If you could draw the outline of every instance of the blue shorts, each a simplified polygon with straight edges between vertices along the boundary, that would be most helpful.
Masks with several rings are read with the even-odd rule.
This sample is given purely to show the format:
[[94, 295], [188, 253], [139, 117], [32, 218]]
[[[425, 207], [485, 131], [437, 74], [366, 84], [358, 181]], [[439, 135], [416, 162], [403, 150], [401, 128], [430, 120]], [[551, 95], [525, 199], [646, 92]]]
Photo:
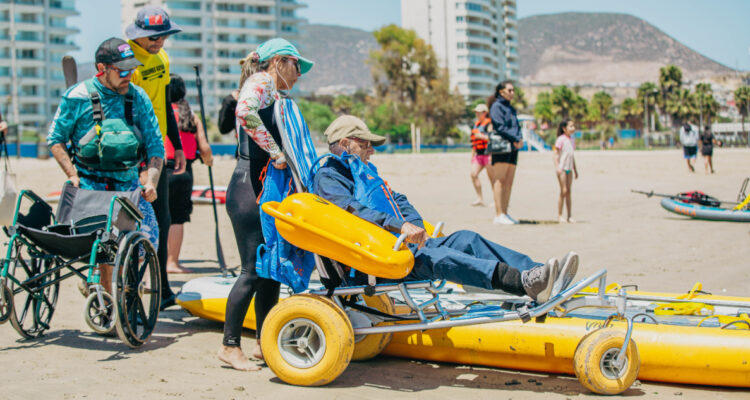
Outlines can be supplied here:
[[695, 158], [697, 157], [697, 146], [683, 146], [684, 159], [688, 159]]
[[[144, 216], [140, 231], [147, 235], [148, 239], [153, 245], [155, 250], [158, 249], [158, 242], [159, 230], [155, 214], [152, 205], [141, 197], [138, 202], [138, 208]], [[92, 190], [105, 191], [107, 188], [107, 184], [100, 182], [95, 182], [82, 176], [80, 178], [80, 188], [88, 190]], [[136, 179], [128, 182], [119, 182], [109, 189], [116, 191], [132, 191], [138, 189], [140, 182]]]

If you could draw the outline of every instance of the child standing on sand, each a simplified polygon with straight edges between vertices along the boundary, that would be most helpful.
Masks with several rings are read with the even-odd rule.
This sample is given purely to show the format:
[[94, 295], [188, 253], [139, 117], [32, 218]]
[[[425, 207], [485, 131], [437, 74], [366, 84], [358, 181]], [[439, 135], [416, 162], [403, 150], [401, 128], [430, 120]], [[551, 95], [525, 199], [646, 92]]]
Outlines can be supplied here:
[[[571, 223], [575, 222], [571, 216], [571, 189], [573, 178], [578, 179], [578, 174], [574, 157], [575, 143], [572, 136], [575, 131], [575, 124], [569, 119], [564, 119], [558, 126], [557, 138], [554, 148], [554, 159], [553, 159], [560, 188], [560, 194], [558, 200], [558, 218], [560, 223], [566, 222]], [[562, 213], [564, 201], [566, 203], [567, 213], [567, 219], [563, 218]]]

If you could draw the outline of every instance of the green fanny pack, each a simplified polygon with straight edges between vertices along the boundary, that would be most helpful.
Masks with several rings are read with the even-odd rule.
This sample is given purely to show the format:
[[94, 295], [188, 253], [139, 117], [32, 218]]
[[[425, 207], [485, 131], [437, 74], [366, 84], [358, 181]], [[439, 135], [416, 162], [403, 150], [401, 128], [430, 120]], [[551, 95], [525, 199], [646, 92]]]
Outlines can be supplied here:
[[144, 158], [145, 152], [141, 132], [133, 124], [133, 90], [131, 89], [125, 97], [125, 118], [105, 118], [101, 103], [101, 96], [90, 79], [85, 82], [91, 101], [95, 124], [92, 128], [77, 144], [75, 150], [75, 158], [77, 162], [90, 169], [101, 171], [119, 171], [126, 170], [138, 165]]

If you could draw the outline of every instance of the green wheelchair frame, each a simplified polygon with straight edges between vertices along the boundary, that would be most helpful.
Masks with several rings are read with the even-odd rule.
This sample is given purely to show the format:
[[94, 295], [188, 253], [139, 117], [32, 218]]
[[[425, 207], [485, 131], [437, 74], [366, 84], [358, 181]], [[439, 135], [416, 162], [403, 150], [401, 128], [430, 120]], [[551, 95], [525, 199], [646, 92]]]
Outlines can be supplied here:
[[[133, 202], [125, 196], [113, 195], [109, 192], [100, 192], [103, 198], [109, 198], [106, 215], [90, 215], [68, 225], [59, 224], [49, 205], [33, 191], [23, 190], [17, 200], [12, 225], [3, 229], [10, 238], [0, 274], [0, 324], [8, 321], [23, 338], [28, 339], [39, 337], [50, 328], [49, 324], [55, 310], [61, 280], [77, 275], [86, 285], [78, 288], [88, 294], [84, 309], [85, 320], [93, 331], [102, 335], [110, 335], [115, 331], [121, 340], [131, 348], [139, 347], [149, 339], [157, 320], [160, 302], [160, 277], [156, 251], [145, 234], [140, 231], [143, 216]], [[113, 265], [111, 294], [102, 287], [101, 264]], [[26, 215], [20, 213], [24, 198], [32, 202]], [[31, 222], [32, 226], [26, 226], [19, 222], [19, 218], [25, 222]], [[68, 182], [62, 191], [72, 187]], [[121, 229], [124, 226], [136, 229], [132, 230]], [[90, 251], [85, 252], [91, 240]]]

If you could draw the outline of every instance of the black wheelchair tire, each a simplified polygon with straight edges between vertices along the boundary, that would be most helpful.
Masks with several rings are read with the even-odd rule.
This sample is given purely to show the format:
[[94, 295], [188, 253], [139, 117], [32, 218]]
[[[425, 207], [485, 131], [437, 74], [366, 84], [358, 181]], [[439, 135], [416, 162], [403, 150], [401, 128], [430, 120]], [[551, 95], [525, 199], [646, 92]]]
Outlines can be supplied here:
[[[157, 321], [161, 297], [160, 291], [161, 287], [158, 261], [156, 251], [145, 235], [139, 232], [130, 232], [120, 240], [112, 277], [112, 287], [117, 313], [116, 330], [119, 338], [127, 345], [132, 348], [137, 348], [144, 344], [152, 333]], [[143, 259], [139, 254], [143, 248]]]
[[[13, 299], [9, 319], [12, 326], [24, 339], [32, 339], [42, 336], [45, 330], [49, 329], [49, 324], [54, 313], [59, 292], [59, 281], [42, 289], [37, 297], [16, 284], [11, 280], [7, 280], [8, 287], [13, 295]], [[11, 260], [8, 273], [18, 280], [23, 282], [52, 268], [54, 264], [52, 259], [41, 259], [29, 255], [28, 263], [21, 253], [23, 246], [15, 242], [15, 255]], [[60, 275], [59, 271], [31, 285], [31, 289], [35, 289], [47, 282], [59, 279]]]

